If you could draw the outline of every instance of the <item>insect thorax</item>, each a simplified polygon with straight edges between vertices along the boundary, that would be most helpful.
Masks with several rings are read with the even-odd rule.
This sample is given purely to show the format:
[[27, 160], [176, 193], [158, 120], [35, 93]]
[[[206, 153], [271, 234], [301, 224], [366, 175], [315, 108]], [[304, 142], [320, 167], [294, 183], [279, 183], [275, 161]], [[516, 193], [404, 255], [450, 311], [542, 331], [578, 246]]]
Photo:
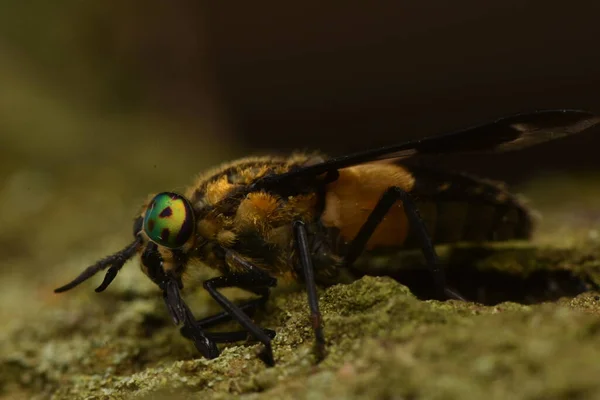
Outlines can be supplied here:
[[258, 267], [263, 269], [276, 276], [295, 275], [295, 251], [293, 239], [293, 221], [300, 220], [305, 222], [313, 233], [319, 229], [317, 225], [322, 199], [318, 186], [303, 190], [298, 194], [287, 196], [270, 191], [252, 190], [251, 185], [259, 178], [272, 174], [281, 174], [311, 162], [316, 156], [312, 154], [300, 154], [287, 158], [278, 158], [268, 157], [243, 159], [210, 172], [200, 177], [195, 185], [188, 190], [187, 194], [196, 215], [196, 245], [190, 257], [199, 259], [203, 263], [224, 273], [235, 272], [238, 266], [227, 264], [223, 250], [232, 250]]

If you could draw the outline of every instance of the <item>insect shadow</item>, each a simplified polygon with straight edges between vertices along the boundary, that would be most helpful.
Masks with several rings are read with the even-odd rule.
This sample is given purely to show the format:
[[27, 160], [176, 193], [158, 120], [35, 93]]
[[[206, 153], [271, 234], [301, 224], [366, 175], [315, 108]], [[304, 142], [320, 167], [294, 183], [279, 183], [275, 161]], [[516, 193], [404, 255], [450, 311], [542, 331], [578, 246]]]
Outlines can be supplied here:
[[[471, 301], [486, 305], [495, 305], [505, 302], [532, 304], [555, 301], [563, 297], [573, 297], [588, 291], [600, 289], [593, 275], [593, 271], [582, 267], [575, 250], [552, 250], [520, 245], [511, 246], [507, 245], [499, 246], [483, 244], [479, 245], [443, 246], [437, 250], [445, 267], [447, 283]], [[423, 300], [436, 299], [436, 294], [431, 287], [431, 279], [425, 268], [421, 255], [413, 250], [395, 254], [380, 254], [356, 261], [355, 276], [373, 275], [390, 276], [408, 287], [414, 295]], [[560, 264], [568, 264], [571, 268], [564, 267]], [[575, 261], [564, 262], [571, 259]]]

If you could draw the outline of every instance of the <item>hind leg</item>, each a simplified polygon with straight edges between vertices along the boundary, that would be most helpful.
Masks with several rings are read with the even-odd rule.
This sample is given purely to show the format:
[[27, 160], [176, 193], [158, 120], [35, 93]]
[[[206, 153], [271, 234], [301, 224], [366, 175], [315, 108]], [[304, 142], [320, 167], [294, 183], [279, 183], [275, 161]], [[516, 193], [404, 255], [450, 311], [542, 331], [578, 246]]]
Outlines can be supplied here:
[[408, 219], [411, 227], [414, 231], [420, 243], [422, 251], [432, 276], [434, 285], [439, 299], [455, 299], [466, 300], [455, 291], [447, 287], [444, 269], [441, 265], [430, 236], [427, 231], [425, 224], [419, 213], [416, 205], [409, 194], [399, 187], [390, 187], [384, 193], [356, 236], [349, 245], [349, 249], [342, 264], [346, 267], [351, 267], [364, 250], [368, 241], [374, 232], [391, 208], [397, 201], [401, 201]]

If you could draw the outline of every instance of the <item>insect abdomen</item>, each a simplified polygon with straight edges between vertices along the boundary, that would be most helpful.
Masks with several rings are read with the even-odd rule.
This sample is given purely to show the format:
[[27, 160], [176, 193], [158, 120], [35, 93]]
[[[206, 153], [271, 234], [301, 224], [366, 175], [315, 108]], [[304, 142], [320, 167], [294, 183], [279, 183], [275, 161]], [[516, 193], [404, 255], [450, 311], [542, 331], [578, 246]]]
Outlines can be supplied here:
[[[512, 205], [495, 205], [443, 200], [435, 202], [417, 202], [422, 217], [426, 223], [428, 231], [434, 243], [476, 242], [491, 241], [500, 241], [516, 239], [528, 239], [531, 232], [531, 220], [526, 210]], [[409, 235], [405, 244], [406, 247], [415, 247], [419, 245], [413, 235]]]
[[[320, 220], [326, 228], [336, 228], [339, 245], [343, 248], [354, 238], [385, 191], [391, 186], [400, 187], [412, 195], [434, 243], [444, 243], [493, 241], [528, 238], [531, 231], [531, 218], [525, 207], [499, 184], [464, 175], [404, 166], [390, 163], [375, 163], [362, 165], [340, 170], [340, 178], [327, 186], [325, 208]], [[397, 202], [385, 216], [367, 243], [366, 251], [387, 248], [413, 248], [422, 245], [415, 236], [406, 216], [401, 202]]]
[[[327, 186], [325, 197], [325, 205], [321, 218], [322, 224], [327, 228], [333, 228], [337, 230], [342, 246], [353, 240], [379, 201], [384, 192], [391, 187], [398, 187], [408, 192], [412, 190], [414, 183], [414, 179], [410, 172], [400, 165], [389, 163], [372, 163], [354, 166], [340, 170], [338, 179]], [[409, 234], [409, 224], [402, 205], [399, 201], [388, 212], [377, 227], [368, 241], [366, 246], [367, 250], [383, 247], [393, 247], [402, 246]]]
[[[499, 184], [466, 175], [424, 170], [410, 168], [417, 178], [413, 192], [421, 215], [427, 226], [430, 235], [435, 243], [498, 241], [529, 238], [532, 230], [532, 220], [529, 211], [516, 197], [508, 192]], [[406, 243], [406, 247], [419, 246], [415, 238], [409, 234]]]

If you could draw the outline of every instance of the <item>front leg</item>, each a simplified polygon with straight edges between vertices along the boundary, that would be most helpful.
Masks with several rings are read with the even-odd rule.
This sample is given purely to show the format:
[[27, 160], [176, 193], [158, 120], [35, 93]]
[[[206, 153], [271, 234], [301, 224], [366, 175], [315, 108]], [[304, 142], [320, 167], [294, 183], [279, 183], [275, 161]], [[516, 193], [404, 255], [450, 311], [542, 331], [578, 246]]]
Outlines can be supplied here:
[[[155, 243], [150, 242], [146, 247], [141, 256], [143, 265], [145, 265], [148, 270], [150, 278], [160, 287], [163, 292], [163, 299], [173, 322], [177, 325], [183, 322], [183, 326], [189, 333], [188, 337], [193, 341], [196, 348], [205, 357], [209, 359], [216, 358], [219, 354], [215, 341], [206, 336], [201, 326], [197, 324], [193, 314], [181, 296], [180, 290], [184, 287], [183, 286], [180, 278], [164, 272], [163, 261]], [[111, 274], [107, 273], [105, 280], [100, 288], [105, 288], [117, 272]]]
[[271, 344], [271, 337], [261, 328], [254, 323], [242, 309], [222, 294], [216, 289], [230, 287], [237, 287], [254, 292], [266, 288], [275, 286], [277, 282], [276, 279], [270, 276], [235, 253], [231, 251], [227, 251], [226, 256], [230, 262], [234, 262], [243, 269], [243, 272], [226, 275], [207, 280], [203, 285], [208, 292], [223, 309], [256, 339], [262, 343], [264, 347], [259, 356], [267, 365], [274, 366], [274, 361]]
[[183, 329], [188, 333], [187, 337], [193, 341], [196, 348], [202, 355], [208, 359], [214, 359], [219, 355], [219, 351], [216, 345], [216, 341], [206, 335], [201, 326], [195, 320], [194, 316], [189, 308], [180, 295], [179, 284], [175, 279], [167, 279], [160, 285], [163, 291], [163, 298], [169, 312], [175, 324], [183, 323]]

